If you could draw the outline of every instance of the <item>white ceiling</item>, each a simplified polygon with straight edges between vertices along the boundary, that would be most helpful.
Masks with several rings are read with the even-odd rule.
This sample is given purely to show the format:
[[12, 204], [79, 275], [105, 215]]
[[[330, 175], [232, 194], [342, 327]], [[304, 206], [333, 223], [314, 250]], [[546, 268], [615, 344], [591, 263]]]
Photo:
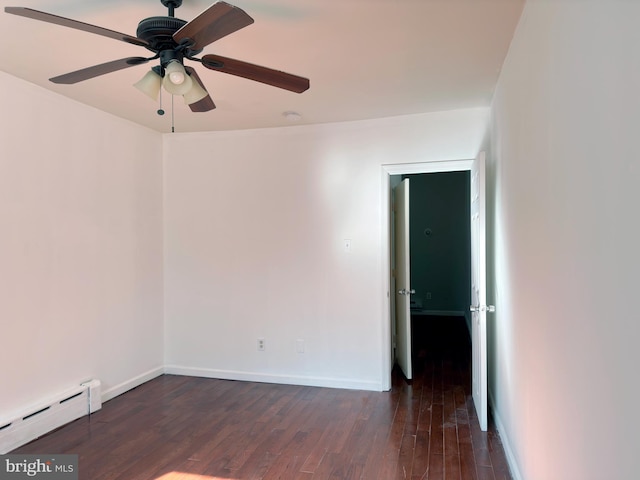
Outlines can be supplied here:
[[[192, 63], [216, 104], [217, 109], [204, 113], [192, 113], [177, 96], [174, 111], [176, 132], [259, 128], [291, 125], [282, 112], [295, 111], [302, 115], [299, 125], [376, 118], [489, 105], [497, 78], [525, 0], [226, 0], [251, 15], [256, 22], [208, 46], [202, 54], [215, 53], [309, 78], [311, 86], [307, 92], [297, 94], [241, 78], [209, 70], [196, 63]], [[1, 70], [65, 96], [161, 132], [171, 130], [170, 96], [164, 95], [166, 115], [160, 117], [156, 112], [158, 105], [131, 86], [148, 71], [149, 65], [136, 66], [73, 85], [55, 85], [47, 80], [51, 77], [108, 61], [131, 56], [150, 56], [146, 49], [100, 36], [5, 13], [4, 6], [24, 6], [134, 35], [139, 21], [146, 17], [167, 15], [167, 9], [157, 0], [1, 0], [0, 27], [4, 39], [0, 54]], [[183, 0], [183, 5], [175, 11], [177, 17], [188, 21], [212, 4], [215, 0]]]

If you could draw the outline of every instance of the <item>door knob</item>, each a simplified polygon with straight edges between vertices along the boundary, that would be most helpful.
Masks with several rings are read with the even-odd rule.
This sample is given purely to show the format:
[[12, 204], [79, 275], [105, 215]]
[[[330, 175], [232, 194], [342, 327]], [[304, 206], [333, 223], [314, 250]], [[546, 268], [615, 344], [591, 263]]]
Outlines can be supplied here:
[[398, 294], [403, 295], [410, 295], [415, 294], [415, 289], [406, 290], [404, 288], [400, 290], [399, 289]]
[[472, 306], [474, 305], [470, 306], [470, 311], [473, 312], [495, 312], [495, 307], [496, 306], [492, 305]]

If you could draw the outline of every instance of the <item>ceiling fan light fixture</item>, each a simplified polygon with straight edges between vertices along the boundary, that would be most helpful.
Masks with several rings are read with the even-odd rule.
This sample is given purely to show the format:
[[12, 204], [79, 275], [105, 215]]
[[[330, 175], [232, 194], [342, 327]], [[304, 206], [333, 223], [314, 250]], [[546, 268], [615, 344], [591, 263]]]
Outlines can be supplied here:
[[157, 73], [153, 70], [149, 70], [144, 76], [141, 80], [140, 80], [133, 86], [146, 95], [150, 98], [155, 101], [157, 100], [162, 83], [162, 77]]
[[165, 75], [162, 83], [165, 89], [168, 92], [173, 95], [183, 95], [192, 89], [193, 83], [190, 76], [186, 72], [182, 64], [178, 60], [174, 60], [165, 65]]
[[200, 85], [198, 81], [192, 81], [192, 88], [187, 92], [183, 95], [185, 102], [185, 104], [190, 105], [196, 103], [201, 100], [205, 98], [209, 93]]

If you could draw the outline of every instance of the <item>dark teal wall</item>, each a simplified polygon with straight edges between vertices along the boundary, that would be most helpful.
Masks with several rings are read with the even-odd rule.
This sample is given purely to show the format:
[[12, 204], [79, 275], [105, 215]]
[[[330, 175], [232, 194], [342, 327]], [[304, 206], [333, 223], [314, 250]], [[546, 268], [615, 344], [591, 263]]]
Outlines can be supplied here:
[[[417, 292], [412, 298], [427, 311], [467, 312], [470, 304], [470, 223], [469, 172], [448, 172], [444, 173], [409, 175], [402, 176], [410, 179], [410, 199], [411, 285]], [[431, 299], [427, 298], [427, 292], [431, 292]]]

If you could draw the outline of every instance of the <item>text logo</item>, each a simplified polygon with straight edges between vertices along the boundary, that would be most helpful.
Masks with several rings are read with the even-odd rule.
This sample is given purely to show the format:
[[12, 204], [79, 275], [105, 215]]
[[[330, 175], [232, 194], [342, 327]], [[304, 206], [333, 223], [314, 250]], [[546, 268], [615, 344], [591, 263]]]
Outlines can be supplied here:
[[0, 455], [0, 480], [40, 479], [53, 480], [78, 480], [78, 455], [27, 455], [12, 454], [8, 455]]

